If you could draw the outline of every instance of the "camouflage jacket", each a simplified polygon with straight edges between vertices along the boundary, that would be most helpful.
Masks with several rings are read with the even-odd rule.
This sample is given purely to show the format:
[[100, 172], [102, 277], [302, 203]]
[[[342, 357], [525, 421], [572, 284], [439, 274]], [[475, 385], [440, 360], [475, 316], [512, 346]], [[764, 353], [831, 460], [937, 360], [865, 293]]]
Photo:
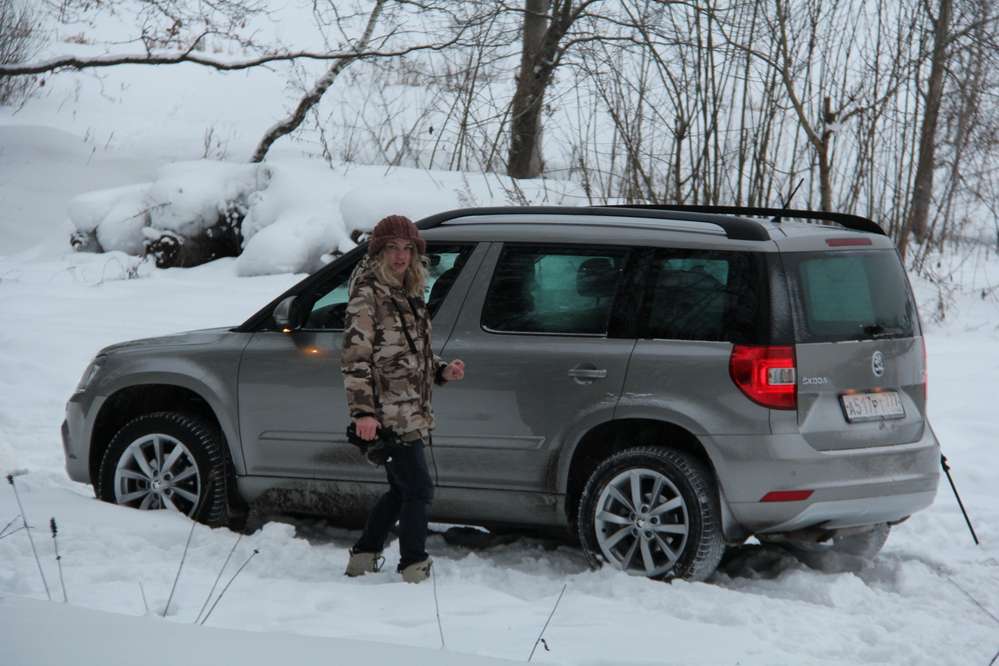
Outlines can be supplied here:
[[402, 434], [418, 430], [424, 433], [435, 427], [431, 403], [432, 383], [444, 384], [442, 372], [447, 364], [433, 354], [431, 346], [431, 324], [429, 312], [422, 298], [409, 299], [401, 288], [389, 286], [379, 281], [372, 270], [368, 259], [364, 257], [350, 278], [341, 363], [350, 417], [374, 416], [382, 425]]

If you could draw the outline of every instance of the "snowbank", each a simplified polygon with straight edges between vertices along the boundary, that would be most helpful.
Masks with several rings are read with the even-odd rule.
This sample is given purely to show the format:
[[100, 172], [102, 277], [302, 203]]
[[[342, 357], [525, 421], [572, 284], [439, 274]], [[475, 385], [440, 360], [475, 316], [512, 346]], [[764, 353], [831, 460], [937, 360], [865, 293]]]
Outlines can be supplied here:
[[302, 636], [275, 632], [267, 633], [241, 631], [175, 623], [155, 616], [136, 617], [23, 598], [0, 597], [0, 619], [6, 638], [0, 645], [0, 663], [21, 666], [49, 666], [55, 664], [100, 664], [104, 666], [131, 666], [138, 663], [148, 666], [174, 666], [178, 663], [201, 664], [239, 664], [243, 666], [274, 666], [278, 664], [362, 664], [366, 666], [397, 666], [401, 664], [433, 664], [443, 666], [489, 666], [512, 662], [487, 657], [423, 648], [396, 646], [366, 641]]
[[311, 272], [321, 267], [324, 254], [349, 251], [354, 245], [350, 233], [355, 230], [368, 231], [383, 216], [400, 212], [415, 220], [448, 209], [486, 205], [537, 204], [561, 205], [585, 202], [585, 197], [578, 187], [567, 182], [538, 180], [520, 183], [499, 175], [348, 165], [332, 168], [320, 160], [290, 160], [256, 164], [203, 161], [171, 163], [161, 168], [153, 182], [83, 194], [70, 201], [69, 216], [79, 234], [94, 234], [100, 246], [84, 245], [82, 249], [117, 250], [140, 255], [144, 242], [169, 233], [189, 240], [211, 233], [214, 226], [241, 217], [242, 251], [236, 267], [240, 276]]
[[266, 165], [252, 164], [240, 164], [203, 160], [169, 164], [160, 169], [156, 180], [150, 185], [147, 195], [150, 219], [150, 227], [158, 232], [168, 231], [190, 238], [202, 233], [219, 221], [219, 217], [231, 210], [242, 211], [247, 209], [252, 195], [267, 187], [271, 172]]
[[150, 220], [148, 210], [147, 195], [150, 184], [145, 183], [87, 193], [72, 199], [69, 205], [69, 216], [78, 232], [93, 234], [104, 252], [119, 251], [134, 255], [143, 253], [143, 228], [149, 226]]

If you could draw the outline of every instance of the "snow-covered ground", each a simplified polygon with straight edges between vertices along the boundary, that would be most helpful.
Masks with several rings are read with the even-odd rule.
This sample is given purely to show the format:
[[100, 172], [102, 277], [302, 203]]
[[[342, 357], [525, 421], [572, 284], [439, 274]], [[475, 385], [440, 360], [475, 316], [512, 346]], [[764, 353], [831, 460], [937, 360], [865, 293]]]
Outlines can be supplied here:
[[[525, 661], [564, 584], [567, 588], [533, 661], [566, 664], [986, 664], [999, 650], [999, 433], [993, 392], [999, 369], [999, 258], [981, 248], [937, 269], [949, 283], [915, 282], [928, 332], [930, 415], [983, 545], [975, 547], [945, 480], [932, 507], [895, 528], [881, 556], [861, 571], [841, 571], [833, 562], [817, 568], [758, 546], [747, 546], [706, 583], [657, 583], [606, 569], [590, 571], [578, 550], [528, 539], [475, 552], [447, 544], [439, 530], [428, 541], [435, 563], [435, 585], [406, 586], [390, 571], [353, 580], [341, 576], [355, 534], [317, 520], [275, 520], [240, 540], [228, 572], [259, 550], [202, 628], [192, 625], [237, 534], [196, 525], [185, 566], [166, 618], [159, 617], [167, 602], [191, 523], [175, 514], [138, 512], [97, 502], [90, 488], [66, 479], [59, 433], [64, 406], [92, 354], [109, 343], [189, 329], [237, 324], [302, 276], [283, 273], [242, 278], [239, 259], [224, 259], [193, 269], [158, 270], [124, 253], [73, 254], [68, 249], [70, 200], [89, 191], [152, 182], [165, 164], [202, 157], [204, 136], [211, 127], [226, 138], [229, 156], [247, 155], [262, 130], [277, 118], [289, 95], [281, 78], [264, 72], [227, 77], [188, 67], [49, 77], [44, 94], [17, 113], [0, 107], [0, 470], [29, 472], [15, 479], [55, 603], [49, 605], [25, 531], [0, 539], [0, 664], [84, 663], [131, 664], [173, 656], [173, 661], [256, 664], [312, 662], [486, 664], [493, 658]], [[350, 168], [349, 187], [339, 187], [331, 214], [366, 208], [415, 171]], [[465, 176], [423, 173], [449, 193], [503, 191], [495, 182], [466, 187]], [[64, 605], [47, 521], [55, 516], [69, 607]], [[0, 528], [19, 513], [11, 488], [1, 483]], [[943, 322], [929, 322], [941, 292], [948, 308]], [[283, 143], [276, 155], [298, 169], [293, 148]], [[443, 655], [435, 610], [436, 593], [447, 655]], [[199, 91], [197, 104], [185, 103], [190, 90]], [[389, 564], [398, 558], [394, 543], [387, 554]], [[311, 196], [323, 186], [310, 179]]]
[[[986, 664], [999, 647], [999, 625], [971, 597], [999, 617], [999, 490], [994, 482], [999, 430], [994, 417], [993, 380], [999, 370], [997, 311], [993, 296], [957, 292], [945, 323], [929, 325], [930, 412], [983, 545], [974, 547], [948, 486], [942, 485], [935, 505], [897, 528], [877, 561], [857, 573], [813, 569], [791, 558], [752, 549], [706, 583], [655, 583], [610, 570], [590, 571], [578, 551], [528, 540], [474, 553], [447, 544], [439, 533], [429, 539], [447, 651], [525, 660], [564, 583], [568, 589], [545, 636], [551, 652], [541, 651], [534, 659], [567, 664], [850, 664], [887, 663]], [[194, 269], [155, 270], [144, 264], [127, 276], [136, 259], [122, 254], [58, 254], [38, 250], [0, 257], [0, 308], [6, 323], [0, 330], [0, 471], [29, 470], [17, 482], [53, 596], [61, 598], [47, 519], [56, 517], [66, 587], [71, 605], [129, 615], [144, 615], [141, 582], [152, 614], [163, 611], [191, 523], [176, 515], [122, 509], [95, 501], [91, 489], [66, 479], [58, 430], [65, 402], [94, 351], [113, 342], [185, 329], [237, 323], [300, 277], [292, 274], [237, 278], [235, 259], [222, 260]], [[229, 570], [260, 549], [212, 615], [208, 625], [233, 629], [304, 634], [430, 648], [440, 646], [432, 585], [406, 586], [391, 572], [349, 580], [341, 575], [354, 534], [316, 521], [272, 522], [241, 541]], [[198, 526], [166, 623], [192, 623], [236, 534]], [[23, 531], [0, 541], [0, 594], [4, 608], [29, 613], [38, 606], [19, 606], [16, 598], [46, 598], [27, 537]], [[66, 622], [87, 616], [60, 611], [16, 623], [0, 623], [0, 663], [15, 663], [4, 654], [28, 655]], [[116, 623], [94, 614], [94, 641], [109, 642]], [[0, 521], [18, 515], [9, 485], [0, 489]], [[916, 283], [925, 312], [931, 311], [937, 288]], [[999, 268], [994, 260], [976, 267], [979, 282]], [[191, 630], [176, 636], [194, 642], [200, 634]], [[425, 662], [428, 652], [413, 651], [412, 661]], [[107, 663], [131, 663], [123, 653]]]

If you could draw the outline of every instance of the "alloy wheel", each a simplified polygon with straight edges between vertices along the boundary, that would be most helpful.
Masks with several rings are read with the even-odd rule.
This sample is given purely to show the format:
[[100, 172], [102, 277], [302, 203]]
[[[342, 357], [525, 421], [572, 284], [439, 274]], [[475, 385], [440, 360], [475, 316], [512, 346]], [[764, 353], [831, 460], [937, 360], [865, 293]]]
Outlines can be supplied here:
[[629, 469], [615, 476], [606, 485], [598, 497], [594, 522], [597, 544], [607, 561], [628, 572], [651, 577], [663, 575], [672, 569], [686, 546], [689, 528], [689, 517], [686, 503], [676, 486], [665, 475], [651, 469]]
[[201, 492], [201, 478], [192, 452], [178, 439], [162, 433], [152, 433], [141, 437], [132, 442], [121, 455], [115, 469], [113, 486], [115, 503], [142, 509], [168, 509], [192, 516], [197, 508]]

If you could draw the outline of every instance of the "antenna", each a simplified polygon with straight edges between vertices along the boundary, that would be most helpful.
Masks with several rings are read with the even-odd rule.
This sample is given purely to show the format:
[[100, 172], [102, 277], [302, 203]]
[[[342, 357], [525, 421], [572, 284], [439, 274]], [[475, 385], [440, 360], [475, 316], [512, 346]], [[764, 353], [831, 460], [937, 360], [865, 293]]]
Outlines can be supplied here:
[[[783, 211], [787, 210], [794, 196], [805, 180], [802, 178], [790, 193], [787, 200], [785, 201], [781, 198], [778, 192], [778, 198], [781, 199], [781, 210]], [[779, 213], [773, 217], [772, 222], [779, 224], [781, 221], [781, 216]]]

